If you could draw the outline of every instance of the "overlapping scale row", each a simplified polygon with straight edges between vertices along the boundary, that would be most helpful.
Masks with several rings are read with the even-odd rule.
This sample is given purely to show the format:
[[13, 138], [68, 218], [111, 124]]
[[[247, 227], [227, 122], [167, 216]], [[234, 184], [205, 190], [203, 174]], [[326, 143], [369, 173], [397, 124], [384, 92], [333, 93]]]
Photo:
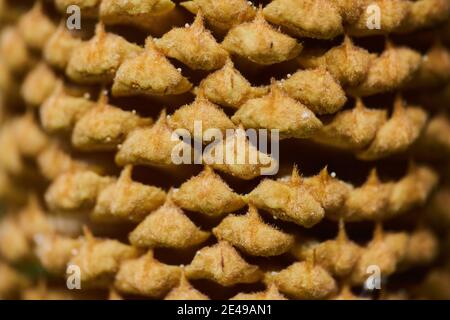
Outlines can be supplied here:
[[[447, 105], [450, 101], [449, 0], [279, 0], [267, 1], [221, 0], [195, 0], [176, 2], [169, 0], [123, 1], [101, 0], [29, 0], [18, 3], [2, 0], [0, 9], [0, 298], [45, 299], [113, 299], [144, 298], [173, 300], [238, 299], [276, 300], [295, 299], [450, 299], [449, 217], [449, 181], [450, 127]], [[374, 266], [382, 274], [381, 291], [368, 289], [366, 282]], [[265, 132], [276, 144], [267, 149], [251, 140], [250, 132]], [[79, 271], [82, 290], [68, 290], [72, 267]], [[81, 12], [80, 28], [70, 28], [70, 8]], [[250, 156], [235, 162], [221, 162], [219, 155], [231, 155], [235, 160], [241, 151]], [[174, 151], [183, 151], [183, 162], [174, 161]], [[224, 137], [212, 143], [211, 131]], [[418, 275], [415, 281], [405, 280], [404, 274]], [[277, 169], [267, 176], [268, 167]]]

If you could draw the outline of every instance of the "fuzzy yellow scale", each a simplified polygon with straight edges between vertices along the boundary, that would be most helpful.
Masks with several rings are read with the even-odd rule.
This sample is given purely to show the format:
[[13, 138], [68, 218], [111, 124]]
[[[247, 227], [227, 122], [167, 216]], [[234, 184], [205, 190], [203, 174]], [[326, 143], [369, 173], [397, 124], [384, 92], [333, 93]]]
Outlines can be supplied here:
[[[446, 107], [450, 102], [450, 0], [180, 0], [48, 0], [20, 1], [0, 0], [0, 299], [111, 299], [143, 298], [172, 300], [403, 299], [450, 299], [450, 237], [446, 236], [450, 228], [450, 120]], [[74, 279], [71, 270], [78, 270], [82, 290], [69, 290], [66, 285]], [[81, 14], [81, 29], [74, 29], [66, 19], [77, 19], [77, 9]], [[366, 282], [374, 269], [382, 275], [372, 283]], [[22, 267], [41, 270], [39, 280]], [[381, 284], [381, 292], [370, 291], [371, 285]]]

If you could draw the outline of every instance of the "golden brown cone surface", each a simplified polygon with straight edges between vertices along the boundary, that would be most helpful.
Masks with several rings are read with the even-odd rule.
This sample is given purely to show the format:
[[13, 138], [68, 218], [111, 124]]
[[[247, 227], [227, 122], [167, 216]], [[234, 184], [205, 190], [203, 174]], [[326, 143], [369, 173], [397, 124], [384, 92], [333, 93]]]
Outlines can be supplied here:
[[209, 238], [210, 233], [201, 230], [184, 214], [183, 210], [174, 204], [169, 193], [166, 199], [166, 202], [160, 207], [151, 213], [130, 233], [129, 238], [131, 244], [140, 247], [164, 247], [180, 249], [186, 248], [198, 245], [205, 241]]
[[229, 215], [223, 219], [221, 223], [212, 230], [214, 235], [220, 240], [224, 240], [250, 255], [263, 256], [271, 256], [283, 254], [293, 245], [294, 237], [271, 226], [263, 222], [255, 207], [250, 206], [247, 214], [242, 216], [234, 215]]
[[265, 19], [260, 9], [253, 21], [249, 22], [245, 22], [232, 28], [228, 33], [222, 43], [222, 46], [231, 53], [245, 58], [257, 64], [265, 65], [269, 65], [289, 60], [297, 56], [302, 49], [301, 44], [297, 43], [296, 39], [290, 37], [274, 29]]
[[182, 208], [192, 211], [201, 213], [207, 216], [215, 217], [238, 210], [244, 206], [244, 202], [240, 195], [236, 194], [222, 179], [218, 174], [214, 173], [211, 167], [207, 166], [199, 175], [191, 178], [180, 186], [178, 190], [173, 190], [173, 201]]
[[186, 268], [186, 274], [189, 279], [207, 279], [218, 283], [224, 286], [232, 286], [239, 283], [254, 283], [261, 279], [262, 274], [258, 267], [247, 263], [229, 243], [225, 241], [220, 241], [219, 243], [210, 247], [206, 247], [199, 250], [190, 264]]

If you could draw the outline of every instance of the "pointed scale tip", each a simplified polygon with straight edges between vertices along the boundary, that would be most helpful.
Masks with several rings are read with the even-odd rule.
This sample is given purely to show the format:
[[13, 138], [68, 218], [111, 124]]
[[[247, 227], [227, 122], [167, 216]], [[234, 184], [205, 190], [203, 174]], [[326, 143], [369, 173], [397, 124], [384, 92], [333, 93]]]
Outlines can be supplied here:
[[345, 227], [345, 223], [343, 218], [340, 218], [339, 221], [339, 225], [338, 229], [337, 240], [341, 242], [344, 242], [348, 240], [348, 238]]
[[292, 185], [297, 185], [301, 184], [301, 180], [302, 180], [300, 175], [298, 169], [297, 165], [294, 165], [292, 172], [290, 181]]
[[383, 240], [384, 236], [384, 231], [382, 222], [378, 221], [377, 221], [375, 225], [373, 236], [373, 240], [378, 241], [379, 241]]
[[380, 184], [380, 180], [378, 175], [377, 170], [376, 168], [372, 168], [370, 172], [365, 184], [366, 185], [376, 185]]
[[123, 182], [131, 182], [132, 180], [132, 176], [133, 166], [131, 165], [126, 165], [122, 170], [119, 177], [119, 180]]

